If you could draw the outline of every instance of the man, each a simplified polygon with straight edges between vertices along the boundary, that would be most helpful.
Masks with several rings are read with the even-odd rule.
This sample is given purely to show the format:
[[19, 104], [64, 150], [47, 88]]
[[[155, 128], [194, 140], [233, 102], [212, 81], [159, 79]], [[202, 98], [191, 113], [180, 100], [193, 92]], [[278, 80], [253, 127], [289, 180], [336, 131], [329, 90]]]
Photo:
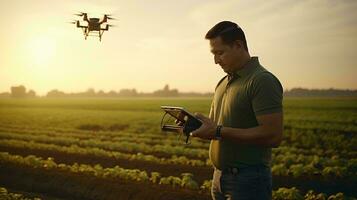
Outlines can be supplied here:
[[270, 164], [271, 160], [271, 148], [279, 145], [282, 138], [283, 126], [282, 97], [283, 89], [279, 81], [275, 76], [260, 65], [257, 57], [250, 57], [244, 32], [236, 23], [224, 21], [217, 24], [208, 31], [205, 38], [209, 40], [215, 63], [220, 65], [227, 75], [220, 80], [216, 88], [210, 111], [209, 118], [201, 114], [195, 114], [203, 123], [201, 127], [190, 134], [194, 137], [211, 140], [209, 154], [214, 167], [214, 172], [211, 193], [214, 200], [228, 199], [260, 199], [272, 199], [272, 180]]

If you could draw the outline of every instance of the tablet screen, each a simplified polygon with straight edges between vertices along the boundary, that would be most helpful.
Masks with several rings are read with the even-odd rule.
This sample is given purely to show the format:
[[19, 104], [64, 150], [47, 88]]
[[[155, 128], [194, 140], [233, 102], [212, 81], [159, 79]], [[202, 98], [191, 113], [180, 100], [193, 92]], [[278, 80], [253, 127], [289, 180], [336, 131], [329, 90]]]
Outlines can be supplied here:
[[192, 116], [193, 118], [193, 115], [184, 110], [185, 109], [181, 107], [167, 106], [161, 106], [161, 108], [171, 115], [173, 117], [181, 121], [186, 121], [188, 116]]

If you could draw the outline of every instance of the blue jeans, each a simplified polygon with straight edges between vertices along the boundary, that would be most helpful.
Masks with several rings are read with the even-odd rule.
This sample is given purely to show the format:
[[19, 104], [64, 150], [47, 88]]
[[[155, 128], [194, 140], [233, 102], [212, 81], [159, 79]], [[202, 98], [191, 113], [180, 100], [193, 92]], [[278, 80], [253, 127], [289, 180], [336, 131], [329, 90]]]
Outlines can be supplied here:
[[211, 193], [213, 200], [268, 200], [272, 199], [272, 180], [271, 169], [263, 165], [256, 166], [249, 166], [240, 168], [228, 169], [222, 171], [217, 169], [214, 170]]

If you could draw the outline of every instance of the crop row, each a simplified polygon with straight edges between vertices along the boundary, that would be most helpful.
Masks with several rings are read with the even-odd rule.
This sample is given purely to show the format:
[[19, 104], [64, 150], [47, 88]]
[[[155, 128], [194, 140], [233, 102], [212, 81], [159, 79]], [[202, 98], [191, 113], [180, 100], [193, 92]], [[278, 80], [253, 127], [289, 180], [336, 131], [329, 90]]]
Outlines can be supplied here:
[[175, 164], [195, 166], [207, 166], [211, 165], [208, 159], [206, 161], [194, 159], [190, 159], [184, 156], [179, 156], [173, 155], [168, 158], [158, 157], [153, 155], [149, 155], [140, 153], [132, 153], [134, 154], [120, 152], [116, 151], [110, 151], [94, 147], [80, 147], [76, 145], [67, 146], [51, 144], [42, 143], [31, 141], [13, 140], [3, 139], [0, 145], [3, 149], [12, 148], [23, 149], [24, 152], [34, 150], [39, 150], [48, 152], [59, 153], [69, 154], [68, 156], [75, 155], [90, 156], [111, 159], [115, 160], [118, 159], [122, 159], [130, 161], [143, 161], [161, 164]]
[[[183, 173], [181, 178], [172, 176], [167, 177], [163, 177], [157, 172], [153, 172], [149, 174], [145, 171], [137, 169], [125, 169], [118, 166], [111, 168], [104, 168], [100, 165], [93, 165], [78, 164], [76, 163], [72, 165], [58, 164], [51, 158], [44, 159], [31, 155], [26, 157], [0, 152], [0, 163], [5, 165], [9, 163], [12, 164], [34, 168], [42, 170], [80, 174], [92, 176], [99, 178], [110, 179], [120, 179], [141, 182], [148, 182], [152, 184], [166, 185], [170, 185], [175, 188], [185, 188], [193, 190], [209, 191], [213, 180], [206, 180], [201, 186], [193, 179], [193, 175], [189, 173]], [[303, 195], [299, 190], [293, 187], [294, 188], [280, 188], [277, 190], [273, 191], [273, 199], [279, 200], [282, 199], [295, 199], [299, 200], [306, 199], [326, 199], [330, 200], [339, 199], [346, 199], [343, 193], [328, 196], [322, 193], [317, 193], [310, 191]]]
[[[184, 140], [182, 139], [180, 140], [177, 134], [156, 134], [146, 133], [140, 134], [128, 132], [115, 132], [117, 133], [109, 132], [92, 132], [88, 131], [68, 130], [62, 130], [32, 129], [27, 129], [11, 127], [12, 128], [0, 126], [0, 132], [6, 132], [26, 134], [30, 135], [45, 136], [50, 139], [59, 138], [61, 139], [66, 138], [70, 138], [84, 140], [88, 140], [92, 139], [103, 141], [112, 141], [110, 142], [123, 141], [141, 143], [151, 144], [153, 145], [157, 144], [176, 145], [184, 145]], [[208, 148], [209, 145], [207, 141], [197, 140], [191, 140], [190, 145], [187, 145], [186, 148]]]
[[356, 157], [357, 153], [357, 137], [352, 136], [348, 136], [335, 133], [314, 133], [311, 131], [305, 131], [305, 132], [293, 129], [284, 130], [283, 140], [280, 146], [286, 146], [299, 148], [304, 149], [308, 149], [312, 153], [316, 153], [310, 149], [318, 150], [319, 149], [324, 151], [327, 155], [340, 155], [346, 157]]
[[[160, 153], [161, 156], [165, 155], [169, 157], [173, 155], [185, 156], [194, 160], [193, 163], [200, 163], [191, 158], [196, 156], [199, 160], [208, 159], [207, 149], [189, 149], [184, 146], [159, 145], [151, 146], [144, 143], [122, 142], [106, 142], [94, 140], [82, 140], [63, 137], [33, 136], [25, 134], [5, 133], [0, 133], [0, 138], [5, 139], [12, 139], [24, 141], [32, 141], [40, 143], [47, 143], [64, 146], [72, 146], [76, 145], [85, 148], [97, 148], [104, 150], [134, 153], [143, 152], [147, 154]], [[293, 147], [281, 146], [281, 147], [273, 149], [273, 163], [276, 164], [283, 163], [288, 167], [292, 164], [297, 164], [312, 165], [317, 167], [317, 169], [322, 169], [322, 167], [331, 166], [335, 167], [338, 166], [349, 166], [348, 163], [353, 163], [353, 159], [345, 159], [340, 157], [331, 150], [330, 155], [335, 155], [330, 158], [323, 155], [325, 151], [313, 151], [316, 153], [311, 155], [311, 151], [304, 149], [300, 149]], [[353, 174], [355, 171], [352, 166]], [[206, 164], [206, 161], [202, 162]]]
[[290, 120], [292, 121], [285, 120], [284, 123], [284, 127], [289, 127], [297, 129], [314, 130], [316, 130], [326, 132], [350, 133], [353, 134], [353, 133], [357, 133], [357, 125], [354, 123], [344, 123], [326, 122], [322, 122], [303, 120]]
[[33, 198], [25, 197], [24, 195], [16, 193], [8, 192], [8, 190], [6, 188], [2, 187], [0, 187], [0, 199], [3, 200], [40, 200], [42, 199], [37, 197]]
[[[131, 153], [135, 153], [142, 152], [147, 154], [151, 154], [160, 153], [161, 157], [166, 154], [166, 157], [170, 157], [172, 155], [185, 156], [192, 159], [195, 157], [201, 159], [208, 159], [207, 149], [190, 149], [185, 146], [157, 145], [151, 146], [147, 144], [143, 143], [125, 142], [126, 141], [118, 142], [113, 142], [105, 141], [72, 139], [72, 138], [63, 137], [35, 136], [30, 135], [26, 134], [4, 133], [0, 133], [0, 138], [5, 139], [13, 139], [25, 141], [32, 141], [42, 143], [46, 143], [59, 145], [64, 146], [71, 146], [76, 145], [80, 147], [87, 148], [98, 148], [104, 150], [124, 152]], [[273, 156], [277, 157], [277, 159], [273, 159], [274, 162], [282, 160], [281, 157], [285, 157], [286, 154], [288, 159], [291, 157], [292, 163], [301, 163], [301, 161], [305, 161], [305, 165], [313, 161], [311, 160], [316, 160], [314, 157], [318, 156], [322, 161], [318, 165], [327, 166], [331, 165], [329, 164], [330, 159], [323, 155], [324, 151], [320, 151], [321, 154], [318, 154], [318, 150], [315, 155], [308, 151], [303, 149], [291, 148], [284, 146], [277, 148], [273, 149]], [[345, 165], [348, 160], [339, 157], [335, 155], [334, 158], [338, 158], [333, 161], [335, 166], [337, 160], [340, 165]], [[297, 156], [298, 155], [303, 159], [296, 159], [292, 156]], [[288, 166], [291, 162], [290, 161], [286, 163]], [[303, 153], [311, 153], [306, 155]], [[331, 152], [332, 155], [335, 152]]]
[[[285, 124], [284, 129], [284, 137], [288, 142], [293, 142], [297, 145], [303, 146], [304, 145], [309, 145], [309, 147], [318, 143], [321, 148], [330, 149], [341, 149], [347, 150], [352, 147], [356, 147], [357, 141], [356, 137], [353, 137], [353, 132], [346, 134], [340, 134], [340, 131], [332, 129], [328, 129], [326, 125], [319, 127], [292, 126], [288, 124]], [[32, 134], [38, 134], [42, 133], [55, 135], [56, 134], [68, 134], [75, 137], [86, 139], [95, 138], [103, 140], [111, 140], [116, 139], [120, 140], [120, 137], [135, 138], [146, 138], [149, 140], [154, 140], [160, 142], [170, 140], [174, 142], [178, 142], [175, 136], [177, 134], [159, 134], [156, 132], [145, 131], [138, 133], [139, 132], [117, 131], [86, 131], [75, 129], [53, 128], [33, 127], [21, 126], [17, 125], [1, 124], [0, 130], [7, 131], [26, 131]], [[193, 140], [191, 145], [204, 146], [208, 144], [197, 140]], [[333, 138], [338, 137], [338, 142], [333, 142]], [[338, 145], [341, 141], [345, 145]]]
[[33, 141], [54, 144], [67, 146], [76, 145], [83, 147], [94, 147], [114, 151], [118, 151], [132, 153], [137, 152], [148, 153], [153, 154], [154, 153], [166, 155], [171, 155], [186, 156], [192, 158], [196, 158], [205, 159], [208, 157], [208, 153], [207, 148], [201, 149], [192, 149], [188, 148], [184, 145], [176, 146], [166, 145], [168, 144], [160, 145], [151, 145], [143, 143], [131, 142], [122, 141], [114, 142], [107, 141], [89, 140], [83, 140], [68, 138], [51, 138], [47, 136], [33, 136], [25, 134], [5, 133], [0, 133], [0, 138], [7, 139], [17, 139], [27, 141]]
[[[336, 156], [332, 158], [313, 156], [306, 156], [299, 154], [288, 153], [273, 156], [273, 162], [272, 171], [274, 175], [300, 177], [305, 176], [333, 178], [337, 177], [342, 178], [347, 177], [355, 179], [357, 178], [357, 159], [352, 159], [348, 160], [340, 159]], [[145, 155], [141, 153], [134, 154], [120, 153], [122, 152], [107, 151], [102, 149], [90, 147], [85, 148], [76, 146], [63, 146], [51, 144], [36, 143], [32, 141], [28, 142], [19, 140], [10, 140], [4, 139], [0, 145], [4, 150], [8, 147], [22, 148], [29, 150], [39, 150], [57, 152], [75, 155], [97, 156], [98, 157], [112, 159], [119, 159], [143, 161], [160, 164], [177, 164], [195, 166], [210, 166], [211, 164], [208, 158], [206, 161], [190, 159], [184, 156], [180, 156], [172, 155], [171, 158], [160, 158], [153, 155]]]
[[[335, 133], [315, 133], [310, 130], [305, 130], [305, 131], [294, 129], [288, 129], [284, 131], [284, 139], [281, 146], [297, 147], [303, 149], [314, 149], [323, 152], [327, 155], [333, 155], [337, 154], [344, 157], [355, 157], [357, 154], [357, 137], [350, 137]], [[48, 136], [49, 140], [55, 138], [64, 138], [89, 139], [93, 139], [103, 141], [112, 141], [110, 142], [123, 141], [132, 142], [149, 144], [153, 145], [157, 144], [176, 145], [182, 145], [184, 141], [180, 140], [179, 141], [177, 136], [169, 135], [144, 133], [140, 134], [125, 132], [110, 133], [110, 135], [106, 135], [106, 132], [94, 132], [71, 130], [66, 131], [26, 129], [28, 130], [17, 128], [8, 128], [0, 127], [0, 131], [4, 132], [19, 133], [33, 135]], [[187, 145], [186, 148], [208, 148], [208, 141], [193, 139], [190, 145]]]
[[[27, 134], [5, 133], [0, 132], [0, 138], [5, 139], [13, 139], [27, 141], [34, 141], [36, 142], [54, 144], [64, 146], [71, 146], [76, 145], [80, 147], [91, 148], [99, 148], [103, 150], [115, 151], [131, 153], [135, 153], [142, 152], [146, 154], [152, 154], [159, 153], [161, 157], [165, 155], [169, 157], [172, 155], [184, 156], [196, 160], [192, 158], [208, 159], [207, 148], [199, 149], [198, 148], [194, 149], [188, 148], [183, 145], [178, 146], [166, 145], [157, 145], [151, 146], [145, 143], [130, 142], [122, 141], [115, 142], [92, 140], [82, 140], [75, 138], [71, 138], [63, 136], [59, 136], [55, 137], [34, 135], [34, 136]], [[344, 158], [344, 156], [339, 156], [338, 152], [331, 150], [324, 151], [324, 150], [316, 148], [304, 149], [305, 148], [288, 147], [285, 145], [273, 149], [273, 162], [282, 163], [285, 159], [287, 167], [291, 164], [308, 164], [312, 163], [317, 166], [346, 166], [349, 160]], [[350, 151], [349, 154], [352, 155], [356, 154], [356, 151]], [[318, 165], [316, 165], [317, 156], [319, 159]], [[327, 158], [332, 157], [333, 159]]]
[[[97, 132], [93, 133], [80, 131], [81, 132], [73, 132], [69, 130], [64, 131], [46, 130], [34, 130], [30, 129], [26, 130], [18, 128], [8, 128], [0, 127], [0, 132], [20, 133], [24, 135], [20, 137], [26, 138], [26, 135], [32, 135], [37, 137], [36, 140], [39, 141], [42, 137], [41, 141], [50, 143], [56, 140], [56, 145], [61, 141], [64, 143], [71, 142], [74, 140], [82, 141], [103, 142], [115, 143], [120, 142], [139, 143], [149, 145], [180, 146], [184, 146], [185, 149], [208, 149], [208, 142], [196, 139], [192, 139], [190, 145], [183, 145], [183, 141], [177, 139], [177, 137], [167, 136], [159, 134], [137, 134], [124, 132], [120, 132], [107, 136]], [[330, 133], [328, 134], [319, 134], [308, 132], [305, 133], [299, 132], [294, 129], [290, 130], [289, 129], [284, 131], [284, 138], [280, 147], [292, 147], [295, 149], [299, 149], [299, 154], [312, 154], [320, 156], [330, 156], [337, 155], [344, 158], [353, 158], [357, 156], [357, 137], [347, 137], [343, 135]]]
[[179, 187], [197, 190], [200, 188], [197, 182], [193, 180], [193, 175], [189, 173], [183, 173], [181, 177], [176, 177], [172, 176], [166, 177], [162, 177], [159, 172], [152, 172], [149, 174], [145, 171], [137, 169], [125, 169], [117, 166], [110, 168], [104, 168], [98, 164], [94, 166], [90, 165], [74, 163], [73, 165], [67, 165], [62, 163], [58, 164], [51, 158], [44, 159], [32, 155], [24, 157], [17, 155], [12, 155], [8, 153], [4, 152], [0, 152], [0, 163], [7, 165], [7, 163], [45, 170], [49, 170], [70, 173], [75, 173], [94, 176], [99, 178], [118, 179], [133, 181], [146, 182], [150, 182], [156, 184], [170, 185], [174, 187]]
[[[356, 200], [356, 198], [352, 197], [345, 196], [342, 192], [340, 192], [336, 194], [328, 195], [324, 193], [319, 193], [312, 190], [310, 190], [304, 194], [300, 190], [295, 187], [290, 188], [282, 187], [281, 187], [276, 190], [272, 190], [272, 199], [275, 200]], [[211, 187], [212, 181], [213, 180], [206, 180], [202, 186], [200, 187], [203, 189], [207, 191], [209, 191]]]

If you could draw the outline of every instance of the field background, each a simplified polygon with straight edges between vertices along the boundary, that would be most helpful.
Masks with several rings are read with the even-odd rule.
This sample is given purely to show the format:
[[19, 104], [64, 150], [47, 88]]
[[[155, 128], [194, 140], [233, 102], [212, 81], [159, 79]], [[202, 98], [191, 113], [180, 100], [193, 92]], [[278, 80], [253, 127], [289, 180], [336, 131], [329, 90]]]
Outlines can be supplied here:
[[[184, 106], [188, 111], [208, 114], [211, 100], [206, 98], [44, 98], [16, 99], [12, 98], [0, 98], [0, 195], [10, 196], [49, 199], [210, 199], [209, 191], [212, 169], [208, 157], [209, 142], [193, 138], [190, 145], [184, 145], [183, 139], [172, 133], [164, 133], [160, 131], [160, 124], [163, 113], [160, 109], [161, 105]], [[357, 197], [357, 98], [290, 98], [284, 98], [284, 139], [280, 147], [273, 150], [273, 179], [274, 199], [343, 199]]]

